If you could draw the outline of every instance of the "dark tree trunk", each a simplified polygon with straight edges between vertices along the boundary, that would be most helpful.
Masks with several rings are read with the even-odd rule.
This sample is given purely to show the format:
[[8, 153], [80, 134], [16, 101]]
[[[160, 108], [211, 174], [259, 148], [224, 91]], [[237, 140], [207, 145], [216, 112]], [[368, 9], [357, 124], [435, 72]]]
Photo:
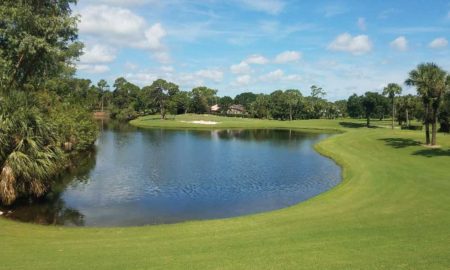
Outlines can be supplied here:
[[292, 106], [290, 106], [289, 109], [289, 117], [291, 118], [289, 118], [291, 122], [292, 120]]
[[437, 132], [437, 110], [433, 108], [432, 119], [432, 128], [431, 145], [436, 145], [437, 139], [436, 140]]
[[409, 128], [410, 124], [409, 119], [409, 113], [407, 108], [406, 111], [406, 124]]
[[366, 126], [369, 127], [370, 127], [370, 116], [367, 116], [366, 119]]
[[430, 123], [430, 119], [429, 104], [426, 104], [425, 107], [425, 121], [424, 119], [425, 124], [426, 142], [427, 145], [431, 144], [430, 143], [430, 126], [429, 128]]
[[160, 105], [160, 109], [161, 119], [165, 119], [165, 114], [166, 114], [165, 110], [164, 105], [162, 102]]
[[392, 99], [392, 129], [394, 129], [394, 125], [395, 113], [395, 106], [394, 99]]

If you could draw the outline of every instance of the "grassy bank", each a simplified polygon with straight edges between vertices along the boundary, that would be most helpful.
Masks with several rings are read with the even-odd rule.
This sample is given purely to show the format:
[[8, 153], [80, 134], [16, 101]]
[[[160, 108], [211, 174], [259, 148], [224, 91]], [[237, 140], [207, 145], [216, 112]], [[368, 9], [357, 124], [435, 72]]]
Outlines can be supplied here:
[[[195, 120], [215, 121], [220, 122], [213, 128], [295, 128], [343, 130], [347, 131], [321, 142], [316, 146], [319, 151], [331, 157], [343, 166], [344, 181], [337, 187], [312, 199], [289, 208], [250, 216], [219, 220], [188, 222], [179, 224], [128, 228], [72, 228], [50, 227], [18, 223], [0, 218], [0, 269], [221, 269], [450, 269], [450, 136], [439, 134], [438, 142], [443, 147], [439, 149], [429, 149], [422, 146], [423, 132], [393, 130], [382, 128], [364, 128], [364, 121], [336, 120], [311, 120], [287, 122], [187, 115], [164, 121], [149, 117], [136, 120], [132, 123], [141, 127], [188, 128], [212, 128], [208, 126], [188, 123]], [[386, 122], [373, 122], [379, 126], [390, 125]]]

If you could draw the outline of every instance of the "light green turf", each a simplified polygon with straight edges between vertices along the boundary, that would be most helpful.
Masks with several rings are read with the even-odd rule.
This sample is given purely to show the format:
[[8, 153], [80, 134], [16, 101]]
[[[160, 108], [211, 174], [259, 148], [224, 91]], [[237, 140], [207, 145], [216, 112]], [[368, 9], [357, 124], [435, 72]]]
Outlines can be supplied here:
[[[315, 120], [287, 122], [204, 117], [188, 115], [179, 118], [186, 121], [219, 119], [221, 127], [270, 128], [288, 128], [342, 129], [348, 132], [335, 135], [317, 145], [317, 149], [322, 153], [330, 156], [344, 167], [344, 181], [335, 188], [312, 199], [289, 208], [245, 217], [157, 226], [106, 229], [49, 227], [25, 224], [0, 219], [0, 269], [450, 269], [450, 136], [439, 134], [438, 142], [442, 145], [441, 149], [431, 150], [420, 145], [423, 136], [422, 132], [394, 130], [383, 128], [343, 128], [339, 123], [351, 120]], [[171, 120], [152, 120], [148, 117], [133, 122], [134, 124], [159, 127], [187, 127], [191, 125]]]

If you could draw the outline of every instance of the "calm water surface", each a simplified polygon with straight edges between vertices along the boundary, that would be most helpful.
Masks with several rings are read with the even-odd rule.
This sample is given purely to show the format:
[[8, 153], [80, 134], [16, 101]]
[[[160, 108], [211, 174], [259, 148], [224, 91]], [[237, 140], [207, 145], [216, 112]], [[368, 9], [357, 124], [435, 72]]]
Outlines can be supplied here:
[[286, 130], [223, 130], [205, 131], [145, 130], [128, 127], [124, 129], [107, 129], [102, 132], [97, 144], [96, 151], [83, 159], [82, 165], [67, 174], [48, 196], [37, 202], [21, 202], [14, 206], [9, 217], [18, 220], [43, 224], [56, 224], [70, 226], [123, 226], [170, 223], [192, 220], [223, 218], [278, 209], [298, 203], [327, 190], [340, 183], [340, 168], [331, 160], [318, 154], [313, 149], [314, 143], [330, 135], [304, 133]]

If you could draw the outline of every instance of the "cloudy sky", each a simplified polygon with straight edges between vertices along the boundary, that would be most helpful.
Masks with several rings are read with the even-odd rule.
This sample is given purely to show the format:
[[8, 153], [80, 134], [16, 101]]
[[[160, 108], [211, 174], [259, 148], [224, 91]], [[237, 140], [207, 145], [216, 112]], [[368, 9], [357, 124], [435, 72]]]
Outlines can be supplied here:
[[80, 15], [79, 37], [85, 44], [84, 54], [77, 65], [79, 77], [88, 78], [95, 82], [104, 77], [111, 85], [117, 77], [123, 76], [128, 80], [141, 86], [149, 85], [154, 79], [161, 78], [178, 83], [183, 90], [189, 90], [196, 86], [205, 85], [219, 90], [219, 95], [235, 95], [244, 91], [267, 93], [277, 89], [297, 88], [307, 95], [312, 84], [322, 86], [328, 93], [327, 98], [334, 100], [346, 98], [351, 94], [380, 89], [389, 82], [402, 83], [411, 69], [421, 62], [431, 61], [450, 71], [450, 0], [346, 1], [266, 0], [105, 0], [80, 0], [74, 11]]

